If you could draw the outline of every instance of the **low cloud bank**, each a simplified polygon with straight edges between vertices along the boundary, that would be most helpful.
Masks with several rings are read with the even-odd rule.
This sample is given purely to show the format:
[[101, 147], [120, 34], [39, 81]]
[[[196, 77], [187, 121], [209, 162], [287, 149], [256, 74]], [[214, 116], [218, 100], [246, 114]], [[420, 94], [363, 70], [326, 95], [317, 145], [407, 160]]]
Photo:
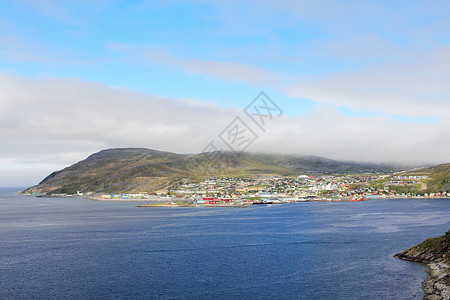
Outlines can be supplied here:
[[[57, 169], [83, 159], [93, 152], [112, 147], [142, 147], [184, 153], [199, 153], [211, 140], [218, 141], [217, 136], [236, 116], [240, 116], [250, 126], [254, 126], [238, 107], [228, 108], [209, 102], [192, 99], [166, 99], [84, 81], [64, 79], [31, 79], [18, 77], [7, 73], [0, 73], [0, 135], [2, 139], [0, 172], [6, 185], [10, 183], [6, 174], [19, 171], [23, 168]], [[393, 162], [407, 164], [422, 164], [448, 162], [450, 145], [450, 125], [447, 119], [442, 117], [432, 122], [399, 121], [385, 116], [365, 116], [349, 117], [328, 106], [317, 105], [306, 115], [299, 117], [282, 116], [269, 124], [265, 133], [254, 127], [259, 137], [247, 150], [256, 152], [289, 153], [323, 156], [334, 159], [377, 162]], [[226, 145], [218, 143], [218, 148], [227, 149]]]

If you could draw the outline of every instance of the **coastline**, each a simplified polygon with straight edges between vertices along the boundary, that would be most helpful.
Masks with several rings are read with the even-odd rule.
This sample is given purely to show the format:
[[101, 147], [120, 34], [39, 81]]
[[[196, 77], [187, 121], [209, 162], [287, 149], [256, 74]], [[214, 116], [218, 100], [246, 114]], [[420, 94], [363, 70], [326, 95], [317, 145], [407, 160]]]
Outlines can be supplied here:
[[215, 208], [219, 207], [222, 208], [224, 207], [229, 208], [244, 208], [248, 206], [246, 205], [242, 204], [229, 205], [231, 204], [214, 204], [210, 205], [200, 204], [176, 204], [164, 203], [158, 204], [160, 203], [157, 203], [153, 204], [146, 204], [136, 206], [138, 207], [169, 207], [173, 208], [182, 207], [196, 207]]
[[423, 287], [425, 292], [424, 299], [431, 300], [450, 299], [450, 286], [448, 282], [449, 271], [450, 269], [450, 265], [443, 262], [437, 262], [435, 263], [431, 263], [427, 264], [430, 269], [430, 274], [424, 283]]
[[[183, 198], [163, 196], [156, 196], [146, 197], [142, 195], [123, 193], [124, 196], [118, 195], [115, 197], [111, 197], [107, 194], [80, 195], [76, 194], [37, 194], [25, 193], [22, 191], [17, 191], [16, 194], [24, 196], [30, 196], [46, 198], [86, 198], [98, 201], [115, 202], [150, 202], [154, 201], [156, 202], [179, 201], [194, 201], [194, 198]], [[278, 198], [282, 203], [303, 202], [344, 202], [348, 201], [353, 202], [373, 200], [381, 200], [390, 199], [394, 200], [409, 199], [450, 199], [450, 196], [408, 196], [394, 195], [396, 196], [362, 197], [359, 200], [352, 197], [329, 197], [317, 196], [311, 199], [301, 198], [296, 199], [287, 197], [288, 198]], [[246, 198], [238, 198], [243, 200]]]
[[427, 264], [430, 269], [429, 275], [422, 285], [425, 293], [423, 299], [430, 300], [450, 299], [450, 230], [448, 230], [445, 235], [435, 238], [430, 238], [419, 244], [394, 255], [394, 257], [404, 260], [409, 261]]

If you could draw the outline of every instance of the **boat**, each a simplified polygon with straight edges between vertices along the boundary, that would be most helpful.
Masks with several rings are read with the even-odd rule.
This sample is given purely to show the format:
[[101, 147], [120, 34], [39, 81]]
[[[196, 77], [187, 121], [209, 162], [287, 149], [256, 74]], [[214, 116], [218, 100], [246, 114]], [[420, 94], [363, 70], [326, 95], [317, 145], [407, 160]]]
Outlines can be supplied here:
[[259, 201], [254, 201], [253, 204], [258, 204], [256, 205], [261, 204], [273, 204], [273, 202]]
[[361, 198], [354, 199], [350, 199], [347, 201], [364, 201], [364, 199], [362, 196]]

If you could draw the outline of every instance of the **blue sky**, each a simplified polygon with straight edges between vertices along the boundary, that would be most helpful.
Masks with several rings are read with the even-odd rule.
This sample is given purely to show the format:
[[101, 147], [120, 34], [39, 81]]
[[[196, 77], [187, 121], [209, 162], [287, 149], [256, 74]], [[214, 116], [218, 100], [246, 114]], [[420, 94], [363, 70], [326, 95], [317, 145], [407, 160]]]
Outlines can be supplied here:
[[[33, 165], [46, 170], [69, 164], [94, 151], [110, 147], [139, 146], [181, 152], [197, 152], [261, 91], [265, 91], [284, 111], [283, 119], [271, 128], [273, 133], [264, 136], [249, 150], [321, 155], [337, 159], [368, 161], [394, 161], [406, 163], [429, 163], [449, 161], [448, 133], [450, 93], [448, 86], [450, 79], [450, 6], [448, 1], [153, 1], [23, 1], [3, 1], [0, 13], [0, 72], [5, 82], [0, 93], [4, 118], [4, 137], [3, 166], [19, 169]], [[83, 117], [94, 112], [80, 106], [109, 106], [109, 114], [140, 115], [139, 111], [126, 104], [144, 106], [151, 116], [156, 101], [168, 120], [185, 109], [194, 116], [201, 112], [214, 116], [215, 124], [204, 138], [191, 139], [182, 142], [177, 134], [167, 133], [167, 141], [150, 132], [144, 135], [148, 127], [167, 128], [176, 126], [165, 122], [128, 120], [118, 131], [135, 138], [124, 139], [122, 135], [111, 136], [112, 121], [100, 113], [85, 121], [91, 126], [73, 126], [71, 113], [61, 121], [59, 117], [68, 111], [79, 112]], [[197, 135], [196, 121], [184, 113], [177, 124], [180, 129], [193, 127], [191, 135]], [[18, 146], [35, 139], [28, 147], [35, 157], [32, 163], [18, 154]], [[33, 114], [26, 107], [34, 107], [34, 113], [45, 115], [51, 121], [37, 124], [31, 122]], [[372, 132], [388, 146], [381, 149], [367, 134]], [[70, 141], [78, 138], [78, 133], [83, 136], [75, 150]], [[66, 134], [53, 132], [54, 127], [67, 128]], [[57, 103], [64, 102], [65, 109], [53, 110]], [[278, 146], [288, 140], [292, 148]], [[347, 148], [349, 144], [357, 144], [357, 151]], [[48, 144], [57, 145], [53, 152], [48, 150]], [[412, 147], [419, 153], [404, 153]], [[112, 100], [118, 93], [123, 96], [118, 100]], [[358, 141], [350, 138], [356, 134], [360, 137]], [[19, 113], [25, 106], [27, 113]], [[423, 142], [415, 140], [418, 135]]]
[[[310, 65], [304, 62], [284, 61], [282, 57], [275, 58], [267, 52], [279, 51], [274, 43], [290, 42], [295, 37], [297, 45], [320, 37], [322, 33], [316, 30], [306, 31], [302, 34], [282, 24], [273, 28], [258, 28], [258, 24], [252, 24], [252, 28], [245, 28], [237, 34], [218, 6], [208, 3], [193, 3], [175, 2], [129, 5], [128, 1], [97, 4], [91, 12], [86, 12], [86, 4], [80, 5], [24, 1], [9, 3], [8, 8], [2, 11], [6, 29], [3, 38], [7, 47], [3, 51], [5, 69], [16, 74], [32, 77], [55, 77], [80, 78], [113, 86], [119, 86], [151, 94], [179, 98], [198, 98], [210, 101], [218, 101], [225, 105], [245, 105], [261, 88], [272, 89], [262, 84], [254, 83], [250, 85], [242, 80], [224, 80], [219, 76], [209, 76], [200, 72], [181, 70], [176, 66], [147, 61], [146, 56], [153, 52], [161, 53], [176, 57], [227, 63], [238, 63], [275, 71], [297, 74], [299, 69], [307, 67], [310, 72], [319, 72], [319, 68], [330, 70], [330, 66]], [[298, 99], [292, 99], [274, 89], [270, 91], [282, 99], [291, 109], [286, 110], [294, 114], [311, 106], [310, 101]], [[342, 68], [339, 63], [334, 67]]]
[[404, 59], [402, 53], [421, 54], [449, 43], [447, 12], [449, 8], [446, 2], [405, 1], [401, 2], [381, 1], [287, 1], [279, 5], [266, 1], [253, 2], [225, 1], [221, 2], [207, 1], [98, 1], [93, 4], [83, 1], [13, 1], [2, 4], [2, 65], [5, 70], [22, 76], [79, 78], [112, 86], [119, 86], [155, 95], [178, 98], [197, 98], [229, 105], [243, 106], [260, 90], [266, 90], [281, 102], [289, 114], [296, 115], [311, 107], [315, 99], [287, 96], [282, 87], [275, 87], [265, 79], [223, 78], [218, 70], [212, 75], [188, 66], [183, 68], [180, 63], [152, 60], [152, 52], [177, 59], [240, 64], [245, 67], [259, 68], [262, 73], [273, 73], [273, 77], [283, 77], [285, 85], [318, 80], [337, 73], [368, 68], [383, 63], [400, 62]]

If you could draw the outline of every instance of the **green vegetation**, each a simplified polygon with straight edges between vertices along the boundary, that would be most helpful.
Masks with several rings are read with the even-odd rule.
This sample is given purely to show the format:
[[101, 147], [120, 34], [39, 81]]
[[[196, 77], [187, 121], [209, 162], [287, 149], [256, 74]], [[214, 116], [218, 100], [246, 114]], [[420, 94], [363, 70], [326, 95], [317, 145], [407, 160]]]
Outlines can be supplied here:
[[25, 190], [30, 193], [36, 192], [44, 194], [57, 193], [95, 192], [106, 193], [134, 192], [168, 190], [178, 186], [186, 179], [195, 181], [208, 176], [219, 176], [242, 177], [264, 174], [269, 175], [297, 175], [301, 173], [354, 173], [380, 170], [379, 166], [340, 162], [318, 157], [286, 155], [252, 154], [233, 155], [233, 153], [221, 152], [217, 159], [211, 159], [211, 154], [186, 155], [139, 148], [125, 148], [104, 150], [90, 156], [86, 159], [62, 170], [53, 173], [48, 176], [38, 185]]
[[445, 164], [430, 168], [429, 168], [431, 175], [430, 174], [431, 179], [427, 181], [426, 180], [427, 187], [427, 191], [433, 191], [450, 192], [450, 164]]
[[430, 262], [438, 260], [442, 260], [447, 263], [450, 263], [450, 229], [445, 235], [438, 237], [434, 238], [430, 238], [419, 244], [402, 252], [395, 255], [396, 257], [408, 260], [423, 262]]
[[423, 168], [410, 171], [404, 172], [405, 175], [421, 175], [428, 176], [428, 179], [420, 180], [421, 183], [425, 184], [426, 188], [422, 190], [422, 186], [416, 187], [418, 191], [419, 189], [422, 193], [445, 192], [450, 192], [450, 163], [446, 164], [443, 164], [431, 167]]
[[415, 185], [390, 185], [386, 186], [388, 187], [390, 191], [394, 191], [397, 193], [402, 194], [413, 193], [417, 193], [418, 191]]
[[[388, 191], [394, 191], [400, 194], [405, 193], [405, 194], [409, 193], [419, 195], [441, 192], [450, 192], [450, 164], [442, 164], [437, 166], [422, 168], [404, 172], [394, 175], [373, 182], [369, 185], [375, 189], [383, 189], [387, 188]], [[394, 185], [390, 182], [396, 176], [426, 176], [426, 179], [421, 179], [413, 180], [411, 184]]]

